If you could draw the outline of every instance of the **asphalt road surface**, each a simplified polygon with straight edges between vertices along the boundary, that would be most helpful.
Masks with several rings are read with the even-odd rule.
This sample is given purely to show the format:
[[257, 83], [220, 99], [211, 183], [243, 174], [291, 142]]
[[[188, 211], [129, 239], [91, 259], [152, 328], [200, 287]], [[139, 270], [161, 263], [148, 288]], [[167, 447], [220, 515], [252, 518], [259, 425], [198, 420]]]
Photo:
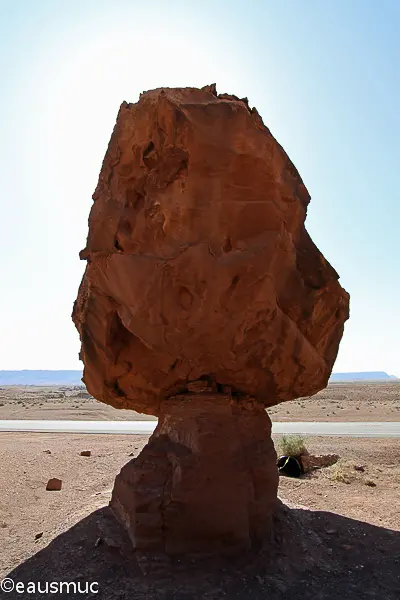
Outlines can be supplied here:
[[[0, 420], [0, 432], [46, 432], [100, 434], [151, 434], [155, 429], [156, 421], [89, 421], [55, 420], [51, 421], [43, 420]], [[400, 422], [273, 422], [272, 434], [294, 434], [318, 436], [382, 437], [400, 437]]]

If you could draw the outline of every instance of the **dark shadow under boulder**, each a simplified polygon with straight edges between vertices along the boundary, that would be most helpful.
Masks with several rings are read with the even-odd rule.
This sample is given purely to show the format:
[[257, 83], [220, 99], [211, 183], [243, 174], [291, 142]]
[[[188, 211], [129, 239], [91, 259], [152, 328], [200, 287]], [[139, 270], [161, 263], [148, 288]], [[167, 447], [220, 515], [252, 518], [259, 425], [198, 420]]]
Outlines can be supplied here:
[[[398, 600], [398, 577], [400, 566], [400, 533], [371, 525], [332, 513], [287, 507], [279, 503], [274, 520], [274, 533], [269, 543], [257, 553], [246, 554], [239, 560], [192, 561], [189, 556], [168, 560], [160, 555], [148, 556], [148, 576], [143, 575], [143, 564], [139, 565], [124, 528], [119, 525], [107, 507], [96, 511], [56, 538], [45, 548], [6, 575], [21, 582], [40, 581], [98, 582], [98, 594], [80, 594], [79, 598], [113, 600], [197, 600], [202, 597], [211, 600], [279, 600], [359, 600], [363, 599]], [[18, 594], [19, 600], [38, 600], [49, 595]], [[334, 536], [326, 532], [335, 530]]]

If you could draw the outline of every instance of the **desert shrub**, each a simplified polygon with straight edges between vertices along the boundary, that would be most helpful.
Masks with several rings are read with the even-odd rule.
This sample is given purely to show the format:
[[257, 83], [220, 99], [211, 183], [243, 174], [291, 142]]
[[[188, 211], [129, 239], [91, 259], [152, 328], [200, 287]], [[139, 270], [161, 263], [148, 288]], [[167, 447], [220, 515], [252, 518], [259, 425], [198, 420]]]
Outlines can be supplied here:
[[279, 451], [282, 455], [287, 456], [295, 457], [296, 458], [302, 455], [308, 453], [305, 444], [305, 440], [302, 436], [296, 435], [283, 435], [279, 440], [278, 445]]
[[340, 461], [336, 463], [336, 464], [329, 468], [329, 479], [338, 482], [348, 484], [352, 483], [352, 478], [350, 474], [346, 468], [346, 465]]

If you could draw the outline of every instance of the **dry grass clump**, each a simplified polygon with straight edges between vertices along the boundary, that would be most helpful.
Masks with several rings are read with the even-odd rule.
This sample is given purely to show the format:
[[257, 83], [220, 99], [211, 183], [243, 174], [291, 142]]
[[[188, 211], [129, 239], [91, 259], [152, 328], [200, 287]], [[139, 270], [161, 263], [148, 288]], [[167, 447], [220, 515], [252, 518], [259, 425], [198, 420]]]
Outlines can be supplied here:
[[339, 460], [337, 463], [327, 469], [327, 474], [330, 480], [341, 483], [349, 484], [354, 480], [354, 476], [351, 472], [349, 465], [344, 462]]
[[304, 454], [307, 454], [307, 451], [305, 443], [305, 438], [301, 436], [297, 435], [283, 435], [278, 442], [278, 449], [282, 455], [297, 458]]

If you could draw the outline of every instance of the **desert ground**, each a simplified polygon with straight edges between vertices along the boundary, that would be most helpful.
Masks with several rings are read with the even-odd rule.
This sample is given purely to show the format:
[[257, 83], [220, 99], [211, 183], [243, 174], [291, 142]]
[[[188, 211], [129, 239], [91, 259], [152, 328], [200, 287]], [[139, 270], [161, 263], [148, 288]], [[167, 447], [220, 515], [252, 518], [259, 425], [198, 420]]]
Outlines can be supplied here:
[[[104, 598], [165, 599], [199, 598], [194, 591], [201, 581], [188, 582], [187, 595], [182, 592], [166, 595], [166, 582], [150, 583], [139, 575], [136, 568], [121, 560], [105, 508], [110, 498], [114, 478], [124, 464], [138, 454], [148, 439], [144, 436], [1, 433], [0, 438], [1, 458], [0, 485], [0, 577], [11, 576], [17, 581], [59, 579], [72, 580], [86, 577], [102, 583]], [[395, 598], [396, 583], [390, 579], [398, 567], [400, 556], [400, 517], [398, 513], [398, 499], [400, 495], [400, 439], [326, 438], [307, 438], [307, 448], [314, 453], [338, 453], [341, 458], [337, 465], [316, 471], [300, 479], [280, 478], [279, 496], [285, 503], [297, 508], [299, 523], [297, 530], [302, 532], [299, 544], [315, 529], [315, 548], [310, 549], [309, 565], [314, 575], [303, 573], [304, 582], [311, 586], [309, 596], [303, 591], [303, 598], [335, 598], [340, 596], [320, 595], [322, 582], [329, 587], [331, 574], [337, 569], [348, 578], [352, 571], [352, 584], [362, 590], [365, 583], [360, 577], [364, 571], [378, 568], [374, 561], [385, 561], [385, 572], [376, 588], [370, 586], [369, 595], [347, 595], [348, 598], [376, 598], [370, 590], [374, 589], [386, 599]], [[211, 576], [201, 598], [247, 598], [284, 597], [266, 594], [263, 576], [258, 574], [241, 575], [242, 595], [228, 591], [236, 578], [226, 571], [223, 582]], [[60, 478], [63, 483], [61, 491], [46, 492], [46, 483], [50, 477]], [[117, 587], [109, 572], [110, 567], [120, 573]], [[279, 590], [290, 582], [287, 573], [280, 584], [275, 582]], [[311, 583], [314, 577], [319, 580], [318, 594]], [[341, 563], [335, 567], [328, 562], [339, 557]], [[82, 450], [91, 450], [91, 456], [80, 456]], [[294, 593], [283, 596], [290, 599], [297, 597]], [[353, 467], [362, 465], [364, 472], [358, 471]], [[125, 597], [121, 590], [131, 590]], [[274, 443], [279, 447], [279, 436]]]
[[[309, 398], [304, 398], [271, 407], [268, 411], [273, 421], [400, 421], [400, 381], [380, 383], [332, 383], [324, 390]], [[93, 399], [82, 386], [38, 387], [34, 386], [18, 387], [0, 387], [0, 419], [28, 419], [57, 420], [61, 419], [92, 420], [122, 420], [155, 419], [129, 410], [118, 410]]]
[[[269, 554], [239, 568], [219, 565], [199, 574], [193, 566], [179, 567], [167, 580], [156, 575], [144, 576], [132, 556], [132, 562], [121, 556], [121, 534], [107, 508], [115, 476], [124, 464], [139, 453], [147, 441], [148, 436], [0, 433], [0, 580], [7, 576], [17, 581], [99, 581], [99, 598], [139, 600], [252, 599], [355, 599], [376, 598], [388, 600], [398, 598], [400, 561], [400, 518], [398, 507], [400, 492], [400, 439], [328, 437], [310, 437], [306, 439], [307, 450], [315, 454], [339, 454], [338, 464], [308, 474], [299, 479], [280, 477], [279, 497], [291, 510], [282, 521], [288, 550], [274, 558], [273, 574], [265, 566], [271, 559]], [[269, 410], [273, 420], [321, 420], [398, 421], [400, 406], [400, 387], [398, 383], [334, 384], [312, 398], [289, 403]], [[130, 411], [118, 411], [95, 401], [81, 388], [9, 388], [0, 389], [0, 419], [126, 419], [149, 418]], [[61, 491], [46, 492], [46, 483], [53, 476], [63, 481]], [[279, 455], [280, 436], [273, 438]], [[91, 456], [80, 456], [82, 450], [90, 450]], [[33, 598], [28, 594], [18, 594], [18, 598]], [[91, 594], [78, 597], [94, 598]]]

